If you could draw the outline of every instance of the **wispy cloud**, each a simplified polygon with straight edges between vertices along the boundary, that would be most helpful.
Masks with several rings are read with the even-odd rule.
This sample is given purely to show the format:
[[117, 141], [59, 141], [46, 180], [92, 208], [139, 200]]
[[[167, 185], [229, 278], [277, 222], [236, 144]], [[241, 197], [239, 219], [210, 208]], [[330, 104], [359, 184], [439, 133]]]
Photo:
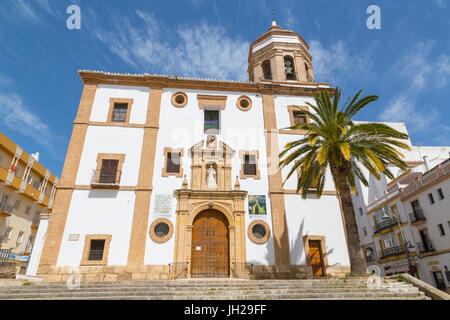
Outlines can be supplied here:
[[204, 23], [195, 26], [187, 25], [180, 25], [170, 28], [163, 25], [150, 13], [138, 10], [134, 18], [121, 17], [120, 23], [112, 24], [109, 30], [97, 28], [93, 35], [103, 43], [115, 54], [128, 64], [142, 72], [173, 74], [185, 76], [208, 77], [243, 80], [247, 78], [246, 72], [249, 43], [229, 36], [224, 28]]
[[445, 4], [444, 0], [433, 0], [434, 3], [438, 8], [445, 9], [447, 8], [446, 2]]
[[310, 43], [310, 52], [313, 57], [313, 62], [315, 78], [319, 81], [328, 81], [342, 84], [349, 75], [353, 74], [367, 74], [372, 65], [372, 63], [368, 54], [362, 53], [354, 54], [349, 51], [349, 47], [344, 41], [340, 40], [336, 42], [328, 48], [324, 47], [319, 40], [312, 40]]
[[2, 73], [0, 73], [0, 87], [8, 86], [12, 84], [13, 82], [13, 80], [9, 77], [6, 75]]
[[0, 122], [1, 126], [28, 137], [49, 151], [54, 158], [59, 160], [63, 159], [63, 155], [60, 151], [60, 146], [64, 143], [64, 139], [58, 135], [45, 123], [36, 115], [32, 112], [19, 95], [11, 93], [7, 93], [0, 91]]
[[418, 132], [424, 129], [434, 128], [438, 133], [442, 128], [445, 132], [445, 126], [442, 122], [442, 117], [438, 109], [431, 105], [424, 105], [422, 102], [418, 108], [417, 104], [425, 90], [439, 90], [446, 86], [450, 79], [450, 56], [442, 54], [437, 57], [432, 57], [432, 50], [436, 42], [432, 40], [427, 41], [416, 43], [413, 48], [408, 48], [405, 53], [398, 60], [394, 65], [390, 74], [397, 75], [400, 81], [405, 81], [404, 87], [399, 94], [395, 95], [391, 100], [389, 104], [379, 115], [379, 119], [383, 121], [401, 121], [406, 123], [411, 132]]

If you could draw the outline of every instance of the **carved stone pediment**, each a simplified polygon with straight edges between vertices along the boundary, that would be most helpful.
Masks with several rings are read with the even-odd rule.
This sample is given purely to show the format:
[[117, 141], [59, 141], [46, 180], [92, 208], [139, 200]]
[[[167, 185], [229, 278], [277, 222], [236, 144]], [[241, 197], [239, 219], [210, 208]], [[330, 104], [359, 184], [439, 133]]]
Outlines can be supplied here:
[[195, 190], [212, 190], [217, 191], [232, 190], [232, 178], [231, 174], [232, 170], [232, 161], [235, 151], [229, 146], [222, 141], [219, 142], [217, 147], [217, 136], [208, 136], [206, 143], [203, 140], [190, 148], [191, 156], [191, 174], [190, 189]]

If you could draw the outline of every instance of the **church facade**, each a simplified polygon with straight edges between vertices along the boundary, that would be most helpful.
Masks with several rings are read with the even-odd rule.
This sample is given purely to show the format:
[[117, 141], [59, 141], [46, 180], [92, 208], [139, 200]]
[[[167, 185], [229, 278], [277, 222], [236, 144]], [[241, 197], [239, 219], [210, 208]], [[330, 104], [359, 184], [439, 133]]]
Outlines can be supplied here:
[[84, 87], [45, 239], [37, 273], [50, 281], [66, 280], [72, 273], [80, 273], [83, 280], [209, 278], [310, 278], [315, 276], [334, 277], [349, 272], [349, 261], [340, 205], [330, 172], [322, 198], [317, 198], [312, 191], [306, 200], [296, 193], [296, 177], [286, 178], [289, 168], [279, 170], [278, 155], [287, 143], [302, 138], [305, 132], [285, 129], [295, 123], [309, 121], [301, 111], [308, 108], [306, 102], [313, 103], [313, 93], [323, 90], [333, 91], [329, 84], [315, 82], [308, 45], [299, 34], [274, 25], [251, 44], [249, 55], [249, 82], [196, 79], [144, 74], [122, 74], [94, 71], [79, 71]]

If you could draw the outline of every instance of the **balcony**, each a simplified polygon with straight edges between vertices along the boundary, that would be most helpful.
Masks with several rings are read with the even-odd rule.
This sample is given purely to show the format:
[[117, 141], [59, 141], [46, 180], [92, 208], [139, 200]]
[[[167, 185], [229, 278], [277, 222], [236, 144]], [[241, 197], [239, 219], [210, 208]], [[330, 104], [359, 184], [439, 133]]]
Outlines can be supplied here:
[[15, 207], [11, 204], [7, 204], [9, 203], [2, 202], [1, 204], [0, 202], [0, 216], [4, 216], [7, 217], [12, 215], [14, 208]]
[[431, 240], [428, 240], [424, 242], [417, 243], [417, 245], [419, 249], [419, 253], [423, 253], [432, 252], [436, 251], [433, 246]]
[[404, 250], [403, 246], [395, 246], [397, 247], [392, 247], [383, 249], [379, 254], [380, 260], [383, 259], [390, 257], [399, 255], [404, 254], [406, 253], [405, 248]]
[[120, 185], [121, 171], [118, 170], [113, 173], [108, 172], [108, 173], [101, 172], [101, 170], [93, 170], [93, 172], [91, 182], [91, 187], [94, 188], [118, 189]]
[[422, 221], [426, 221], [426, 219], [424, 215], [422, 210], [420, 209], [418, 209], [414, 212], [409, 214], [410, 219], [411, 223], [421, 222]]
[[374, 234], [375, 234], [385, 229], [393, 227], [397, 225], [398, 224], [397, 219], [393, 218], [388, 218], [379, 223], [376, 224], [373, 228], [373, 230]]

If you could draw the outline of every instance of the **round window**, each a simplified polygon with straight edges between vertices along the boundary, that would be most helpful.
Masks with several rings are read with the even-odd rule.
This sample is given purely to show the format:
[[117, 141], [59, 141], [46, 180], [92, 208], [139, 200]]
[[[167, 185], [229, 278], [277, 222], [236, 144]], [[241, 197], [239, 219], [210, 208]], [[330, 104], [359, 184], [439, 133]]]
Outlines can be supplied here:
[[257, 224], [253, 226], [252, 231], [253, 235], [258, 239], [263, 239], [267, 233], [265, 228], [264, 226], [260, 224]]
[[251, 222], [249, 226], [248, 225], [247, 233], [250, 240], [257, 244], [263, 244], [267, 242], [269, 240], [270, 236], [270, 228], [268, 224], [264, 221], [260, 220], [256, 220], [252, 222]]
[[174, 94], [173, 94], [171, 99], [174, 106], [179, 107], [183, 107], [187, 104], [188, 100], [188, 99], [187, 95], [183, 92], [178, 92]]
[[172, 237], [173, 231], [173, 226], [171, 221], [167, 219], [163, 218], [162, 218], [155, 220], [151, 225], [149, 229], [149, 234], [152, 240], [158, 243], [163, 243], [167, 241]]
[[248, 111], [251, 108], [252, 104], [251, 100], [249, 97], [245, 96], [240, 96], [237, 101], [237, 106], [240, 110], [244, 111]]
[[170, 228], [169, 227], [166, 223], [162, 222], [156, 225], [154, 229], [155, 235], [160, 238], [166, 237], [169, 232]]

